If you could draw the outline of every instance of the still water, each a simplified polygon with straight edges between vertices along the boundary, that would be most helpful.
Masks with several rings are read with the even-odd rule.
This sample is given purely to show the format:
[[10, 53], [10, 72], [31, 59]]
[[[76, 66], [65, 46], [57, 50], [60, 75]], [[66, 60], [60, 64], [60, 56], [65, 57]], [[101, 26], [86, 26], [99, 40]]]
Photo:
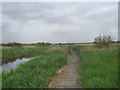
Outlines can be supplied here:
[[23, 63], [28, 61], [33, 58], [23, 58], [21, 59], [16, 59], [15, 61], [7, 63], [8, 64], [3, 64], [2, 67], [2, 71], [9, 72], [12, 68], [13, 70], [16, 69], [20, 64], [24, 64]]

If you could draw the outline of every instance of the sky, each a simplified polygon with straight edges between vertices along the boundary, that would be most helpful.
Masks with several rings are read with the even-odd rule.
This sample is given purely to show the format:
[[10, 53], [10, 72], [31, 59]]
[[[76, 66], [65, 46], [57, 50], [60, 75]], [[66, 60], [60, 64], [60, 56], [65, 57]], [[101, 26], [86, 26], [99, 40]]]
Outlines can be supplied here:
[[67, 42], [78, 43], [93, 42], [95, 37], [96, 37], [100, 34], [108, 34], [112, 36], [114, 40], [118, 40], [118, 3], [116, 2], [65, 2], [17, 2], [3, 2], [2, 5], [2, 41], [3, 43], [12, 42], [31, 43], [36, 42], [41, 42], [62, 43]]

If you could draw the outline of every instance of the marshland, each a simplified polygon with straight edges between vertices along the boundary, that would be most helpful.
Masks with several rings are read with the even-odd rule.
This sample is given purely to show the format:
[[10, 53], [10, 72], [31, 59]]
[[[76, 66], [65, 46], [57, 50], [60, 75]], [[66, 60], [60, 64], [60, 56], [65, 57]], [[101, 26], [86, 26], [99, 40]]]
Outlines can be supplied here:
[[[26, 45], [22, 44], [17, 46], [3, 46], [2, 49], [2, 87], [5, 88], [45, 88], [49, 87], [50, 83], [57, 75], [57, 73], [60, 69], [68, 64], [68, 59], [72, 52], [76, 52], [75, 54], [80, 58], [77, 62], [78, 67], [76, 69], [78, 76], [77, 80], [75, 81], [77, 82], [79, 87], [88, 88], [113, 88], [111, 87], [117, 88], [118, 86], [118, 45], [117, 43], [113, 43], [110, 48], [99, 48], [94, 45], [96, 44], [77, 44], [71, 43], [73, 44], [51, 44], [47, 45], [47, 44], [44, 45], [40, 44]], [[64, 75], [62, 76], [66, 76], [63, 74], [67, 72], [67, 70], [63, 70], [62, 74], [61, 72], [59, 73]], [[15, 68], [10, 68], [13, 67]], [[60, 79], [59, 77], [58, 80]]]
[[35, 2], [7, 2], [8, 0], [5, 2], [0, 2], [0, 23], [1, 21], [0, 30], [0, 88], [6, 89], [13, 88], [11, 89], [22, 88], [38, 88], [42, 89], [47, 88], [92, 88], [117, 88], [120, 86], [119, 71], [120, 37], [118, 37], [120, 33], [118, 30], [119, 2], [102, 2], [99, 0], [95, 0], [100, 2], [68, 2], [64, 2], [59, 0], [58, 2], [39, 2], [33, 0], [29, 0]]

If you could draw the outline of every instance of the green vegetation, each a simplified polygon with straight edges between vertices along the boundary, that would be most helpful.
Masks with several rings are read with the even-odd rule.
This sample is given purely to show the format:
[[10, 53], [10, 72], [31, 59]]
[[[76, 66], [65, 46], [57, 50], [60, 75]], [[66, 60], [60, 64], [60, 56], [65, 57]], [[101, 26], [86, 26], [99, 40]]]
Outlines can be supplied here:
[[[119, 43], [118, 54], [118, 75], [120, 75], [120, 45]], [[120, 77], [118, 77], [118, 88], [120, 88]]]
[[17, 47], [21, 46], [21, 47], [25, 45], [29, 45], [40, 46], [44, 46], [53, 45], [51, 43], [45, 42], [40, 42], [28, 44], [15, 42], [10, 42], [8, 43], [3, 43], [2, 46], [7, 46], [14, 47], [18, 46]]
[[20, 65], [16, 70], [11, 70], [10, 73], [7, 73], [3, 72], [2, 77], [2, 87], [5, 88], [43, 88], [48, 87], [48, 85], [52, 78], [56, 75], [56, 71], [62, 67], [62, 66], [66, 64], [67, 58], [67, 53], [63, 52], [56, 50], [58, 51], [51, 51], [43, 52], [45, 53], [41, 56], [33, 59]]
[[79, 50], [78, 49], [76, 45], [71, 45], [70, 48], [75, 51]]
[[21, 55], [27, 55], [31, 56], [40, 55], [42, 52], [43, 54], [43, 50], [44, 52], [47, 48], [48, 50], [48, 46], [41, 46], [43, 47], [30, 48], [26, 48], [14, 47], [16, 48], [2, 50], [2, 57], [3, 61], [4, 59], [16, 56]]
[[99, 36], [95, 38], [94, 42], [98, 48], [105, 48], [103, 47], [109, 48], [109, 47], [112, 42], [112, 37], [109, 35], [108, 35], [102, 34], [104, 35], [99, 35]]
[[82, 82], [82, 87], [85, 88], [117, 88], [118, 86], [118, 50], [116, 49], [102, 50], [104, 49], [100, 50], [101, 49], [97, 50], [88, 50], [82, 49], [80, 53], [81, 63], [79, 68], [80, 70], [81, 79], [80, 82]]
[[0, 50], [0, 60], [2, 57], [2, 50]]
[[2, 44], [2, 46], [13, 46], [11, 47], [16, 46], [22, 46], [22, 44], [21, 43], [13, 42], [9, 42], [11, 43]]
[[[71, 44], [70, 43], [67, 49], [67, 45], [51, 45], [48, 43], [37, 43], [34, 48], [30, 48], [18, 47], [18, 46], [7, 49], [3, 49], [2, 52], [3, 55], [2, 56], [3, 60], [7, 58], [8, 58], [21, 55], [27, 55], [31, 57], [34, 56], [38, 56], [25, 63], [20, 65], [16, 70], [11, 70], [10, 73], [2, 72], [2, 87], [5, 88], [47, 88], [49, 83], [56, 74], [56, 73], [60, 68], [66, 64], [67, 60], [67, 52], [70, 52], [71, 49], [75, 51], [79, 55], [81, 59], [81, 63], [79, 67], [79, 73], [81, 77], [82, 78], [78, 81], [82, 83], [82, 87], [85, 88], [116, 88], [119, 86], [118, 83], [118, 51], [116, 48], [112, 49], [111, 48], [107, 49], [103, 48], [99, 48], [99, 49], [93, 46], [85, 45], [79, 47], [79, 45]], [[112, 45], [115, 47], [118, 45]], [[80, 54], [79, 52], [80, 50]]]

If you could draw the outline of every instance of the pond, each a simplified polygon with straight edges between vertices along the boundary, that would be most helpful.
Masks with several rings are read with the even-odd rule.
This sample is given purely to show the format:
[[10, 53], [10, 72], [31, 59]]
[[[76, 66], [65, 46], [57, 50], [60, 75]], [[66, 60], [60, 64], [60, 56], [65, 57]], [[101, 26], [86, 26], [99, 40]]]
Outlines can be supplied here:
[[9, 72], [12, 68], [14, 70], [15, 69], [21, 64], [30, 60], [31, 59], [33, 58], [23, 58], [21, 59], [16, 59], [15, 61], [7, 63], [8, 64], [3, 64], [2, 67], [2, 71]]

